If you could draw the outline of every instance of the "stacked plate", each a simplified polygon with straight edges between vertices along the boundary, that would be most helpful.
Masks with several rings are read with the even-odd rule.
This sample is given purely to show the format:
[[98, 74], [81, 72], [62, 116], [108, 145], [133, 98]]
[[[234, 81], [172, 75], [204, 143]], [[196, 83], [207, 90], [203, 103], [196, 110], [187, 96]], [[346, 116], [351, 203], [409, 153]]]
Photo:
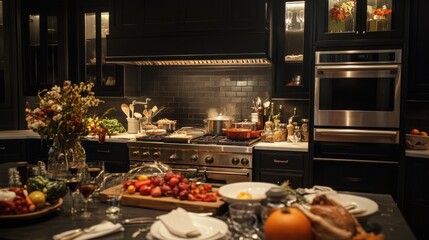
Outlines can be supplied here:
[[218, 219], [211, 217], [194, 215], [190, 215], [192, 222], [196, 228], [200, 231], [201, 235], [197, 237], [191, 238], [184, 238], [171, 234], [161, 221], [157, 221], [151, 226], [150, 233], [152, 235], [152, 239], [161, 240], [161, 239], [176, 240], [182, 240], [186, 239], [197, 240], [216, 240], [224, 238], [228, 232], [228, 227], [226, 223]]

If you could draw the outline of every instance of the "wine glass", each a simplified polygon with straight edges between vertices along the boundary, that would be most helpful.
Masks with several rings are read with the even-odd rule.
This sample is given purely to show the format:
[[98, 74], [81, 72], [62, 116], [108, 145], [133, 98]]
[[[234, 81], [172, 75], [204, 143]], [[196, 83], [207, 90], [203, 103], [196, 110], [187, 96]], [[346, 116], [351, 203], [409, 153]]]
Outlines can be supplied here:
[[299, 22], [298, 20], [299, 24], [300, 22], [300, 29], [303, 30], [304, 28], [304, 10], [299, 10], [298, 17]]
[[79, 191], [83, 197], [84, 203], [84, 210], [81, 216], [83, 218], [87, 218], [91, 217], [91, 213], [88, 210], [88, 205], [89, 199], [92, 195], [97, 187], [96, 184], [95, 180], [90, 174], [89, 168], [87, 164], [85, 164], [82, 168], [80, 173], [81, 177], [79, 189]]
[[73, 162], [68, 162], [68, 168], [70, 173], [67, 178], [66, 180], [66, 184], [68, 188], [68, 194], [70, 202], [70, 209], [67, 211], [72, 215], [77, 213], [76, 204], [76, 199], [77, 189], [81, 180], [82, 175], [78, 173], [83, 166], [83, 162], [75, 161], [71, 161]]
[[292, 23], [293, 13], [292, 11], [286, 11], [286, 18], [285, 23], [286, 29], [287, 31], [290, 27]]
[[107, 196], [107, 200], [110, 204], [110, 206], [105, 210], [106, 215], [110, 218], [117, 218], [121, 211], [120, 206], [120, 202], [123, 192], [124, 194], [124, 189], [122, 185], [128, 178], [128, 174], [126, 173], [108, 173], [104, 175], [103, 180], [100, 186], [100, 190], [104, 190], [108, 189], [110, 190], [106, 191]]
[[291, 139], [292, 143], [296, 143], [300, 141], [302, 136], [301, 131], [297, 130], [296, 129], [291, 137]]

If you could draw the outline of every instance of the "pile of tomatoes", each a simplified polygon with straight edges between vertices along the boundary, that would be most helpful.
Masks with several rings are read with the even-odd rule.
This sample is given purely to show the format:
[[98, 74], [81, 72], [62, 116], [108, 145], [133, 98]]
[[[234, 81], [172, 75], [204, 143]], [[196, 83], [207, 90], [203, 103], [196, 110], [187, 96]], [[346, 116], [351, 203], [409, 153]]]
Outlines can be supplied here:
[[126, 180], [123, 184], [126, 193], [131, 194], [138, 193], [144, 196], [160, 197], [164, 196], [177, 198], [181, 200], [213, 202], [217, 202], [217, 193], [213, 192], [211, 184], [204, 183], [198, 184], [194, 182], [190, 182], [188, 178], [184, 177], [179, 173], [167, 172], [163, 177], [153, 176], [149, 177], [143, 174], [138, 176], [138, 179], [134, 180]]

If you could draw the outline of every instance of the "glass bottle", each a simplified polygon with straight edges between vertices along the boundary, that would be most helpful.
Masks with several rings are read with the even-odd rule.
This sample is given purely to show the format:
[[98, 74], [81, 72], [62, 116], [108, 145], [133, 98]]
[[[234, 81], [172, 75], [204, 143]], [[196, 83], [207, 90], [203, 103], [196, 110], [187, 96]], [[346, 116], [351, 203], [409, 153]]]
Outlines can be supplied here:
[[22, 187], [22, 183], [20, 178], [20, 174], [18, 170], [16, 168], [12, 168], [10, 169], [9, 170], [9, 187]]
[[297, 110], [295, 106], [293, 110], [293, 114], [290, 118], [289, 116], [288, 122], [289, 124], [298, 125], [299, 125], [299, 124], [301, 121], [301, 119], [297, 113]]
[[274, 113], [274, 102], [271, 102], [270, 113], [268, 119], [274, 122], [275, 122], [276, 117]]
[[302, 119], [301, 122], [302, 137], [301, 141], [304, 142], [308, 142], [309, 137], [308, 126], [308, 119]]
[[274, 142], [273, 135], [273, 130], [272, 126], [273, 122], [269, 121], [271, 120], [269, 119], [270, 120], [265, 123], [264, 131], [261, 135], [261, 141], [264, 142]]
[[261, 201], [261, 215], [262, 221], [265, 225], [266, 218], [267, 219], [272, 212], [278, 209], [280, 209], [287, 206], [286, 198], [287, 194], [287, 191], [282, 187], [273, 187], [265, 193], [267, 198]]

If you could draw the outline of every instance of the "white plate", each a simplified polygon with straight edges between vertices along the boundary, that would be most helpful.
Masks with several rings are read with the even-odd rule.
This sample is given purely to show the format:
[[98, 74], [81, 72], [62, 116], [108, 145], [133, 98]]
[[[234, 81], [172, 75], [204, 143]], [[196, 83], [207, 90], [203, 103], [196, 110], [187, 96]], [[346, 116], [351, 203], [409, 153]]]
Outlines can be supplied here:
[[[353, 214], [354, 216], [359, 218], [364, 217], [366, 217], [373, 214], [378, 211], [378, 204], [372, 200], [367, 198], [354, 195], [346, 194], [339, 193], [338, 195], [341, 200], [342, 201], [343, 201], [342, 205], [355, 205], [356, 207], [349, 210], [349, 212]], [[311, 194], [303, 196], [311, 203], [316, 195], [317, 194]]]
[[[266, 198], [265, 194], [270, 188], [279, 186], [271, 183], [261, 182], [239, 182], [237, 183], [233, 183], [225, 185], [219, 188], [219, 193], [226, 202], [230, 203], [238, 201], [249, 202], [258, 202], [262, 199]], [[252, 199], [237, 199], [238, 194], [242, 193], [246, 192], [252, 195]]]
[[200, 237], [190, 238], [182, 238], [174, 235], [170, 233], [164, 225], [159, 221], [155, 222], [151, 227], [150, 232], [155, 238], [159, 239], [178, 240], [182, 240], [186, 239], [191, 240], [216, 240], [222, 238], [226, 235], [228, 231], [228, 227], [226, 223], [218, 219], [211, 217], [198, 216], [190, 215], [192, 222], [195, 226], [201, 233]]

